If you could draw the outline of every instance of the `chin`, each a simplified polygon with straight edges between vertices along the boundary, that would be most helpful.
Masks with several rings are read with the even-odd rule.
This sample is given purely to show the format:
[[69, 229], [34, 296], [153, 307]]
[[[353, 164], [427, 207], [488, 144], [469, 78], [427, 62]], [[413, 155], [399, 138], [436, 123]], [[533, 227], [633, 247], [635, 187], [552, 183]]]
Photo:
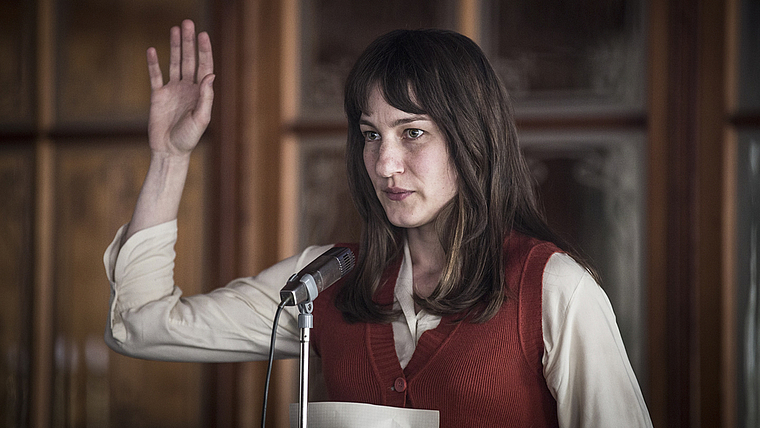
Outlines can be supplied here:
[[390, 223], [397, 227], [407, 229], [412, 229], [420, 227], [428, 223], [417, 220], [411, 219], [389, 219]]
[[415, 227], [414, 224], [409, 222], [402, 219], [396, 219], [388, 217], [388, 220], [393, 226], [401, 228], [410, 228]]

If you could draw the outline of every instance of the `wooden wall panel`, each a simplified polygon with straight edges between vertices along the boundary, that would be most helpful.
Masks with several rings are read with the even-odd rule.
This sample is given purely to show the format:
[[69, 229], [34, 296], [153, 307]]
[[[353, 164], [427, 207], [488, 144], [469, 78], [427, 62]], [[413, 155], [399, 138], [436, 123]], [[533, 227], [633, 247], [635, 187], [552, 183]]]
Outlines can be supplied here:
[[641, 0], [589, 0], [581, 2], [558, 2], [551, 0], [517, 1], [510, 2], [483, 0], [482, 11], [482, 46], [489, 56], [494, 67], [516, 103], [516, 114], [546, 117], [588, 115], [593, 117], [643, 111], [646, 85], [645, 68], [646, 2]]
[[0, 147], [0, 383], [0, 426], [24, 426], [28, 425], [29, 411], [30, 366], [29, 362], [31, 333], [32, 261], [33, 186], [34, 180], [33, 173], [34, 155], [31, 149], [22, 145]]
[[0, 63], [0, 127], [7, 129], [21, 130], [31, 128], [34, 122], [33, 110], [34, 90], [34, 58], [32, 52], [34, 28], [33, 2], [22, 0], [5, 0], [0, 3]]
[[[439, 28], [456, 29], [457, 21], [458, 2], [454, 0], [421, 0], [410, 2], [405, 0], [367, 1], [345, 0], [303, 0], [298, 2], [300, 17], [297, 33], [302, 36], [298, 52], [300, 63], [298, 97], [300, 104], [299, 119], [307, 121], [323, 121], [343, 123], [343, 85], [353, 63], [370, 42], [380, 35], [397, 28], [415, 29], [420, 28]], [[367, 25], [368, 19], [373, 24]]]
[[58, 127], [67, 127], [88, 125], [108, 128], [130, 126], [144, 126], [147, 122], [150, 88], [145, 57], [145, 51], [152, 46], [156, 47], [166, 80], [168, 80], [169, 28], [187, 18], [193, 19], [200, 28], [206, 28], [204, 0], [172, 1], [132, 1], [118, 0], [105, 2], [97, 0], [59, 0], [57, 19], [57, 61], [58, 69], [56, 110]]
[[359, 242], [362, 222], [353, 204], [346, 176], [345, 157], [345, 135], [305, 139], [298, 144], [300, 149], [298, 167], [299, 191], [298, 195], [299, 205], [298, 210], [300, 222], [298, 228], [300, 235], [298, 241], [298, 249], [303, 249], [310, 245], [343, 242]]

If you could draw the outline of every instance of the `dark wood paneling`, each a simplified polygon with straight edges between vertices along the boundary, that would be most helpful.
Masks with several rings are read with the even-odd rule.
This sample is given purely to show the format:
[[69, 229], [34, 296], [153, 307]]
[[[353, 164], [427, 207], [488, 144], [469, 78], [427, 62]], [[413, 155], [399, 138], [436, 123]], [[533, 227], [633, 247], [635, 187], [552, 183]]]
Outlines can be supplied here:
[[28, 145], [19, 144], [0, 147], [0, 349], [4, 353], [0, 363], [0, 424], [8, 426], [27, 426], [29, 422], [31, 336], [31, 302], [33, 282], [32, 270], [34, 183], [34, 152]]
[[34, 103], [35, 95], [35, 52], [34, 48], [35, 38], [35, 2], [22, 0], [5, 0], [0, 3], [0, 65], [0, 128], [15, 130], [30, 130], [34, 127], [35, 117]]

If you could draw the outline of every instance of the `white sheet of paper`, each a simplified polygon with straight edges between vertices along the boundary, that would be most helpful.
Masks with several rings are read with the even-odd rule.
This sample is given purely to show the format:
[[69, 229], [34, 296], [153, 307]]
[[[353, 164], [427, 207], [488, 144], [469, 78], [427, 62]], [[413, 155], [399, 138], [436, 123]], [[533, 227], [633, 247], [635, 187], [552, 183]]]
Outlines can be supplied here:
[[[309, 402], [307, 412], [307, 424], [309, 428], [429, 428], [439, 428], [439, 412], [435, 410], [428, 410], [412, 409], [347, 402]], [[298, 403], [294, 403], [289, 406], [290, 428], [297, 428], [299, 422]]]

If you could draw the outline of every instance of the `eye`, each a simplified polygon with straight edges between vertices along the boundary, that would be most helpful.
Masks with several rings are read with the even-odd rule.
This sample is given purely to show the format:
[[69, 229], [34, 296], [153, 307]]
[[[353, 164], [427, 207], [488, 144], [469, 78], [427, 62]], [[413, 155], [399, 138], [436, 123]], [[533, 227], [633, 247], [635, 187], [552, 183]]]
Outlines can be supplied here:
[[411, 139], [416, 139], [421, 137], [424, 133], [424, 131], [415, 128], [411, 128], [406, 130], [405, 131], [406, 136]]
[[366, 131], [362, 133], [364, 134], [365, 141], [375, 141], [380, 139], [380, 134], [374, 131]]

